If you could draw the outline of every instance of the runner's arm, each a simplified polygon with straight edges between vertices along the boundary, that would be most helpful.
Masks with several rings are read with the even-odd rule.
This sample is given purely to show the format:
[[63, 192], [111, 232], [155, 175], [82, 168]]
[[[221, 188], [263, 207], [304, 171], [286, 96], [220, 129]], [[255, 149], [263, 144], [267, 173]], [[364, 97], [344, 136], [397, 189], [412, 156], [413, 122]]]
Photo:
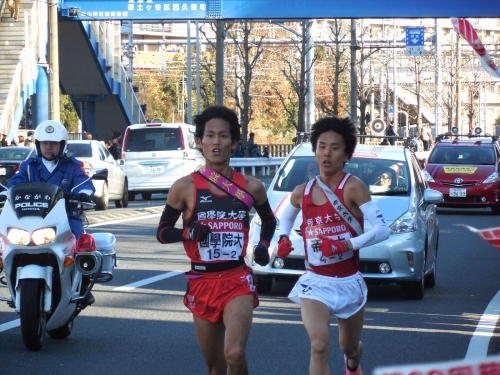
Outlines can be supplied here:
[[276, 229], [276, 219], [271, 208], [268, 199], [263, 204], [258, 206], [254, 206], [258, 214], [261, 219], [262, 227], [261, 225], [260, 239], [259, 243], [264, 242], [268, 248], [273, 237]]
[[390, 234], [389, 228], [385, 222], [382, 213], [378, 208], [374, 202], [370, 200], [366, 203], [358, 207], [372, 226], [370, 230], [356, 237], [350, 239], [351, 248], [355, 250], [378, 243], [388, 238]]

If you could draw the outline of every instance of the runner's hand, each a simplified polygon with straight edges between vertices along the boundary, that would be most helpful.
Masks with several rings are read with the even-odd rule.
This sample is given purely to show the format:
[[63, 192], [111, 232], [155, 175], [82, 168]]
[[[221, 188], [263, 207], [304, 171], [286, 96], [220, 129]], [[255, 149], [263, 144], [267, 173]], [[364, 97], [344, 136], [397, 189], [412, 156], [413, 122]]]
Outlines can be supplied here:
[[295, 249], [292, 247], [292, 243], [286, 235], [281, 235], [279, 240], [278, 243], [278, 250], [277, 255], [281, 258], [285, 258]]
[[265, 266], [269, 263], [270, 259], [268, 250], [268, 246], [264, 243], [260, 242], [256, 247], [254, 251], [254, 258], [255, 262], [261, 266]]
[[205, 241], [208, 237], [209, 233], [211, 233], [211, 228], [207, 225], [194, 223], [189, 227], [185, 228], [183, 232], [183, 238], [186, 240], [191, 240], [197, 242]]
[[318, 245], [322, 253], [325, 257], [329, 257], [347, 252], [349, 249], [346, 241], [342, 240], [334, 240], [329, 238], [325, 236], [320, 236], [321, 241]]

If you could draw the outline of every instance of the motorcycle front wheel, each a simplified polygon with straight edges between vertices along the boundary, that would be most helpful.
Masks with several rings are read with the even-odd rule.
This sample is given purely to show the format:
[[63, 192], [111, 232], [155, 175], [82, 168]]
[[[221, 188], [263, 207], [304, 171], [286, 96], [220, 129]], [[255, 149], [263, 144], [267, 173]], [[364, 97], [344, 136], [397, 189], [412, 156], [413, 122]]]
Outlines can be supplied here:
[[46, 314], [43, 309], [44, 299], [44, 280], [34, 279], [23, 279], [20, 283], [21, 302], [20, 321], [22, 337], [24, 344], [28, 350], [35, 351], [39, 350], [43, 345], [46, 329]]

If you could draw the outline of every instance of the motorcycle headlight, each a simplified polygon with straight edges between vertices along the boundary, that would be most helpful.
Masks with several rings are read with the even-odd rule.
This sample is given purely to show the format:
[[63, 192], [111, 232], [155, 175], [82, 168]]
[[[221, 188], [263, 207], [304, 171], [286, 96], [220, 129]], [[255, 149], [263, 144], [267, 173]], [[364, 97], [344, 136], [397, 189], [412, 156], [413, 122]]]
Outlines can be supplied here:
[[499, 180], [499, 176], [497, 172], [494, 172], [483, 181], [483, 183], [489, 183], [498, 182]]
[[390, 226], [390, 230], [391, 234], [400, 233], [405, 233], [412, 232], [417, 230], [417, 217], [416, 213], [407, 212], [398, 219]]
[[30, 243], [31, 239], [29, 233], [25, 230], [20, 229], [16, 228], [9, 228], [7, 232], [7, 237], [9, 241], [10, 242], [14, 244], [26, 246]]
[[55, 229], [52, 227], [48, 227], [50, 228], [45, 228], [37, 230], [32, 233], [31, 238], [32, 239], [34, 244], [38, 246], [38, 245], [42, 245], [47, 244], [54, 242], [56, 235]]

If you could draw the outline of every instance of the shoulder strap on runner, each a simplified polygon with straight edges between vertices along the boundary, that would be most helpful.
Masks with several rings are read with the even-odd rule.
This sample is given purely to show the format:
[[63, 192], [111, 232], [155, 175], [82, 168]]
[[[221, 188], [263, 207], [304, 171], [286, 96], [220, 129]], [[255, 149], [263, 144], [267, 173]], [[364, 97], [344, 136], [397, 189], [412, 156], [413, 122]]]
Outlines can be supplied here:
[[250, 209], [253, 207], [254, 199], [250, 193], [243, 188], [239, 186], [233, 181], [228, 179], [224, 176], [213, 170], [207, 166], [204, 166], [197, 172], [202, 176], [229, 194], [242, 202]]
[[[333, 191], [317, 176], [316, 180], [318, 184], [323, 190], [325, 194], [333, 206], [337, 211], [349, 224], [356, 233], [358, 235], [362, 234], [363, 232], [362, 228], [358, 221], [353, 217], [349, 210], [345, 207], [341, 201]], [[349, 175], [348, 173], [345, 180], [346, 180]]]

